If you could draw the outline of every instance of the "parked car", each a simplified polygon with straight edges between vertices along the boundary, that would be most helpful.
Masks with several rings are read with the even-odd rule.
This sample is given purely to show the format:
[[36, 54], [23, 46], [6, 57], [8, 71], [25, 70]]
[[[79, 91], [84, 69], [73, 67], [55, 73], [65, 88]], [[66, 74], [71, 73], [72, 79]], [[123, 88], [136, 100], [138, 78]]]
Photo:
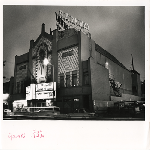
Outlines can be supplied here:
[[6, 112], [11, 112], [11, 110], [9, 109], [4, 109], [4, 112], [8, 113]]
[[88, 111], [88, 110], [84, 108], [79, 108], [81, 109], [77, 109], [72, 113], [67, 114], [68, 119], [69, 118], [78, 119], [84, 119], [93, 118], [95, 115], [95, 113], [92, 113]]
[[10, 116], [14, 114], [13, 111], [12, 113], [10, 109], [4, 109], [3, 112], [3, 116]]
[[126, 117], [128, 116], [129, 117], [134, 117], [138, 114], [139, 114], [143, 113], [144, 115], [145, 109], [145, 108], [143, 104], [143, 102], [139, 101], [119, 101], [114, 103], [114, 107], [110, 108], [108, 108], [107, 113], [107, 115], [115, 117], [114, 116], [124, 117], [122, 116]]
[[60, 108], [56, 106], [51, 106], [47, 107], [26, 107], [26, 111], [24, 108], [25, 111], [23, 111], [17, 112], [16, 110], [15, 115], [19, 115], [32, 116], [49, 116], [54, 117], [52, 116], [60, 114]]

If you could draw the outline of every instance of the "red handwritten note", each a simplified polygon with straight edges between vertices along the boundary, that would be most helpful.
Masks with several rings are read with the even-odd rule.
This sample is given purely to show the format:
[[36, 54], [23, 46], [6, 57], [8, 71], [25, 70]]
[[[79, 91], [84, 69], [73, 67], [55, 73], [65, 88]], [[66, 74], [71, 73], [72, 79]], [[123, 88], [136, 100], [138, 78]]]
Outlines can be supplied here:
[[42, 131], [41, 130], [39, 131], [33, 130], [34, 138], [40, 137], [38, 138], [41, 138], [45, 136], [41, 133]]
[[17, 134], [17, 135], [9, 133], [8, 138], [12, 139], [10, 140], [17, 138], [25, 138], [25, 133], [21, 134]]
[[[17, 134], [13, 134], [9, 133], [8, 136], [8, 138], [12, 139], [10, 140], [17, 139], [22, 139], [27, 138], [26, 134], [25, 133]], [[36, 138], [44, 138], [44, 135], [41, 130], [33, 130], [32, 134], [31, 132], [31, 137]]]

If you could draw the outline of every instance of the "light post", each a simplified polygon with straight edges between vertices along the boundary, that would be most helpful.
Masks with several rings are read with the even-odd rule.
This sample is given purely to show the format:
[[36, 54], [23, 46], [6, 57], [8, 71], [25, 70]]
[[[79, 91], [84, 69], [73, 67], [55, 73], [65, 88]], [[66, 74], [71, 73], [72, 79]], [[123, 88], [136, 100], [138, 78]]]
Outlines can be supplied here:
[[[51, 65], [53, 69], [53, 102], [54, 100], [54, 65], [53, 65], [50, 63], [49, 62], [47, 58], [45, 58], [44, 61], [44, 65], [49, 66], [47, 65]], [[48, 78], [48, 73], [47, 76]]]

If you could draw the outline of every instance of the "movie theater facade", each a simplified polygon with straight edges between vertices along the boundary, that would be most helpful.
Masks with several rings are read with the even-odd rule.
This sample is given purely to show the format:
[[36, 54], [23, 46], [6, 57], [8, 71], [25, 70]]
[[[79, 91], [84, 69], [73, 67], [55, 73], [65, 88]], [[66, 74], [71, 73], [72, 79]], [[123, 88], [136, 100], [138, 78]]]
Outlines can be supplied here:
[[[78, 108], [85, 108], [93, 112], [94, 107], [111, 107], [115, 101], [126, 100], [140, 100], [141, 91], [140, 78], [140, 74], [134, 70], [129, 70], [122, 64], [112, 55], [97, 44], [95, 42], [91, 37], [89, 31], [89, 27], [85, 22], [75, 22], [79, 24], [79, 29], [69, 27], [65, 24], [61, 23], [63, 18], [60, 13], [56, 14], [57, 28], [49, 33], [45, 32], [45, 24], [42, 24], [41, 33], [35, 41], [33, 40], [30, 41], [30, 45], [29, 52], [20, 56], [15, 56], [15, 67], [13, 83], [14, 89], [11, 95], [11, 102], [15, 103], [15, 101], [26, 101], [25, 104], [27, 106], [48, 106], [49, 101], [54, 105], [60, 107], [61, 112], [65, 113], [72, 112]], [[37, 94], [36, 87], [40, 87], [47, 86], [51, 86], [51, 90], [56, 92], [46, 93], [52, 96], [47, 96], [43, 97], [41, 96], [37, 98]], [[29, 93], [23, 94], [26, 91], [22, 89], [29, 89], [30, 86], [34, 87], [34, 97], [27, 98]], [[44, 59], [47, 58], [49, 63], [48, 66], [44, 65]], [[50, 85], [46, 84], [50, 83]]]

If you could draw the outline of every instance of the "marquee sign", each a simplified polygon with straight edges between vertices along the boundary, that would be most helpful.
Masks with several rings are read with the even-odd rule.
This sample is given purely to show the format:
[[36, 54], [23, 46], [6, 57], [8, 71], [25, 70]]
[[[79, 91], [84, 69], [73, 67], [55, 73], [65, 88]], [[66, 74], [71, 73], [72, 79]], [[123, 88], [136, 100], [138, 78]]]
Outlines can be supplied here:
[[[36, 90], [37, 92], [46, 91], [52, 91], [53, 89], [53, 82], [49, 82], [51, 83], [46, 83], [36, 84]], [[56, 82], [54, 82], [54, 92], [56, 89]]]
[[[53, 91], [44, 91], [40, 92], [36, 92], [36, 99], [49, 99], [53, 98], [53, 93], [54, 95]], [[56, 98], [56, 94], [55, 93], [54, 98]]]
[[51, 83], [44, 83], [36, 84], [35, 90], [36, 92], [36, 98], [34, 99], [49, 99], [56, 98], [56, 82], [52, 83], [54, 82], [49, 82]]
[[35, 99], [35, 84], [30, 84], [30, 86], [26, 87], [26, 100], [30, 100]]
[[49, 99], [56, 98], [56, 82], [54, 82], [54, 86], [53, 87], [53, 82], [48, 83], [34, 84], [30, 84], [30, 86], [26, 87], [26, 100], [39, 99]]
[[55, 12], [56, 16], [56, 20], [57, 22], [56, 24], [58, 29], [67, 29], [71, 27], [75, 28], [78, 27], [80, 31], [82, 29], [83, 29], [87, 31], [88, 33], [89, 31], [89, 25], [86, 23], [76, 18], [75, 18], [67, 13], [64, 13], [64, 12], [60, 10], [58, 14]]

